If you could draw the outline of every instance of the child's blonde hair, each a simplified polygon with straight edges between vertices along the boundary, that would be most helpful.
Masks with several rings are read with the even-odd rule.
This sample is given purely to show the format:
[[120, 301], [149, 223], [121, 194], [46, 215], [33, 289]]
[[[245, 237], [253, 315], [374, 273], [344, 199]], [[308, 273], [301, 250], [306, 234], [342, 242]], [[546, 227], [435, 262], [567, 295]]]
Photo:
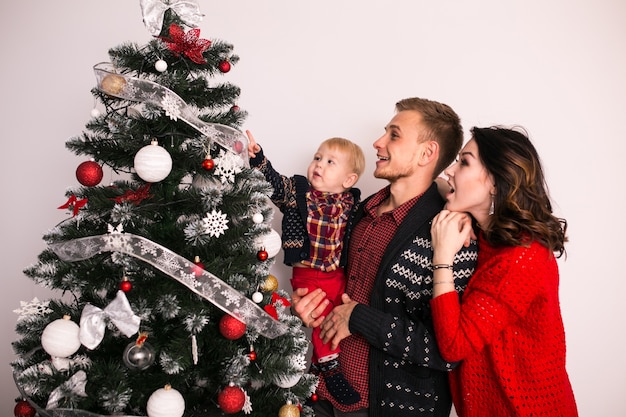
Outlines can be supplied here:
[[349, 157], [348, 161], [352, 168], [353, 172], [357, 174], [360, 177], [364, 170], [365, 166], [365, 159], [364, 154], [360, 146], [350, 140], [338, 137], [334, 137], [326, 140], [321, 143], [320, 146], [324, 145], [331, 149], [335, 149], [346, 153]]

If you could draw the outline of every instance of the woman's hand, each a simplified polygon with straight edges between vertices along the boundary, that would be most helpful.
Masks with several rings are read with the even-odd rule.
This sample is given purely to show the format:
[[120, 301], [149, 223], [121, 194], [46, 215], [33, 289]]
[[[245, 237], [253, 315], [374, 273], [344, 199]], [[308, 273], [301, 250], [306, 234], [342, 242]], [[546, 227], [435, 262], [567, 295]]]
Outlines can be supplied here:
[[452, 212], [447, 210], [443, 210], [434, 217], [431, 225], [432, 245], [434, 254], [433, 257], [433, 264], [440, 263], [445, 263], [452, 264], [455, 254], [460, 250], [462, 246], [468, 246], [471, 238], [474, 236], [471, 219], [467, 213], [461, 212]]
[[325, 292], [319, 288], [309, 293], [307, 288], [300, 288], [295, 290], [291, 297], [292, 303], [292, 310], [302, 321], [305, 326], [310, 328], [317, 327], [325, 320], [323, 313], [329, 303]]

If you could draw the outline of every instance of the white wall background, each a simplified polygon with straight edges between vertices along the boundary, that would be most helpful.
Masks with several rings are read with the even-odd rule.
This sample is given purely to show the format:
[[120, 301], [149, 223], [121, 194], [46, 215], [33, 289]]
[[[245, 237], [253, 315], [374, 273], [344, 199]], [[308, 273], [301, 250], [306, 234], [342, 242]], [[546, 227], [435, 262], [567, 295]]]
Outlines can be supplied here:
[[[319, 141], [333, 135], [345, 136], [359, 142], [368, 153], [368, 173], [372, 172], [374, 153], [371, 144], [381, 134], [398, 98], [421, 96], [449, 103], [460, 115], [467, 132], [473, 125], [520, 124], [528, 129], [543, 158], [557, 213], [569, 220], [568, 260], [561, 261], [561, 300], [568, 340], [568, 367], [582, 417], [626, 416], [626, 363], [623, 359], [626, 276], [621, 260], [625, 228], [624, 211], [624, 158], [626, 154], [626, 3], [619, 0], [544, 0], [410, 1], [319, 0], [315, 2], [287, 0], [230, 0], [217, 2], [200, 0], [203, 18], [201, 37], [232, 42], [242, 61], [223, 78], [243, 88], [239, 105], [250, 113], [244, 128], [251, 128], [279, 170], [287, 174], [303, 172]], [[108, 60], [107, 49], [127, 41], [143, 44], [149, 40], [137, 0], [65, 1], [20, 0], [0, 3], [0, 57], [0, 118], [3, 133], [0, 155], [2, 201], [0, 212], [2, 282], [1, 309], [0, 381], [0, 414], [11, 415], [16, 395], [8, 363], [15, 358], [11, 346], [19, 302], [49, 295], [21, 274], [43, 248], [42, 234], [67, 216], [58, 206], [63, 203], [65, 187], [76, 185], [75, 168], [82, 160], [64, 148], [65, 139], [82, 131], [94, 102], [89, 91], [95, 85], [91, 65]], [[366, 174], [359, 184], [367, 195], [384, 184]], [[277, 264], [274, 272], [286, 285], [287, 269]]]

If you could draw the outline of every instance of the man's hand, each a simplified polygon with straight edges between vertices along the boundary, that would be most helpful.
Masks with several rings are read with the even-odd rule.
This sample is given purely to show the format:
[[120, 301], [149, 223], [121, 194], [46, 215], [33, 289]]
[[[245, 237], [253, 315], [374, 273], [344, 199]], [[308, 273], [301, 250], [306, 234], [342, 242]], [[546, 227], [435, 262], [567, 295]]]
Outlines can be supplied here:
[[343, 304], [335, 307], [322, 323], [320, 336], [324, 343], [331, 342], [331, 349], [337, 349], [341, 340], [351, 335], [349, 328], [349, 323], [350, 317], [354, 308], [358, 303], [351, 300], [347, 294], [342, 294], [342, 300]]

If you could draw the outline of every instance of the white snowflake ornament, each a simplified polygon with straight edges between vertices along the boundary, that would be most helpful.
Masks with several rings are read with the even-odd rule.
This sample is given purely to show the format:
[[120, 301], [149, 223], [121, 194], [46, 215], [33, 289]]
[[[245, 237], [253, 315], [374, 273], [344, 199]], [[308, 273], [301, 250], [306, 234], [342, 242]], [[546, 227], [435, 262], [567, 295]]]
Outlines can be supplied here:
[[37, 297], [34, 297], [30, 302], [20, 301], [20, 308], [12, 311], [19, 314], [18, 321], [20, 321], [40, 316], [44, 316], [53, 312], [49, 307], [50, 301], [39, 301]]
[[228, 228], [227, 224], [228, 220], [226, 219], [227, 215], [222, 213], [221, 210], [216, 212], [215, 208], [211, 213], [207, 213], [206, 217], [203, 219], [203, 223], [205, 234], [209, 234], [209, 235], [214, 237], [218, 237], [225, 233]]

